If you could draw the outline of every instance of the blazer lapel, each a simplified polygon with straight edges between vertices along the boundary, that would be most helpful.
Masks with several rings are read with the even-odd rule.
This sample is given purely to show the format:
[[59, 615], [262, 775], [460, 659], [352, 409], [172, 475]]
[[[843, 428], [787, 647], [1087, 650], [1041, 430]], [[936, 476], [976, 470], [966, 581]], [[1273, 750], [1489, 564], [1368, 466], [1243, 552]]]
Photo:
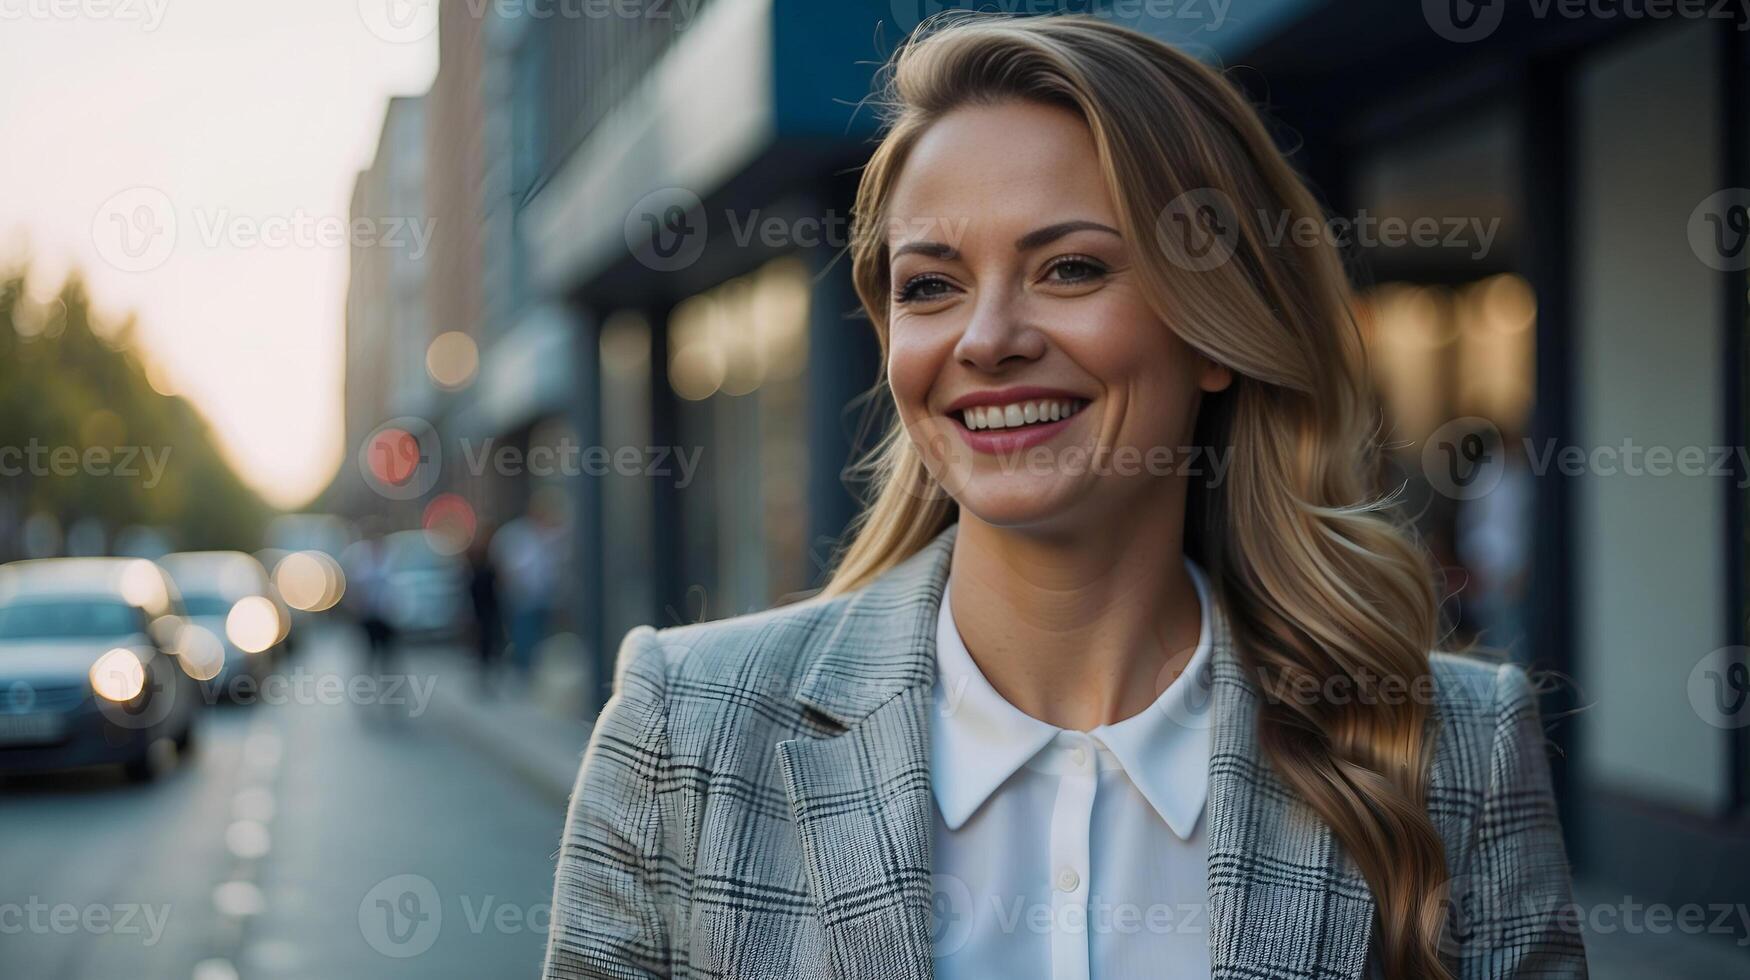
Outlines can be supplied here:
[[1329, 827], [1290, 790], [1264, 759], [1256, 737], [1260, 700], [1257, 684], [1236, 656], [1225, 614], [1218, 614], [1212, 665], [1212, 730], [1207, 832], [1212, 976], [1217, 980], [1270, 976], [1330, 980], [1357, 980], [1366, 970], [1375, 911], [1373, 896], [1359, 870], [1341, 849]]
[[803, 676], [796, 699], [843, 731], [821, 737], [779, 741], [777, 755], [836, 976], [927, 980], [933, 973], [931, 926], [932, 881], [929, 729], [935, 661], [935, 627], [955, 531], [952, 525], [925, 548], [857, 593]]
[[927, 751], [928, 689], [914, 689], [898, 695], [848, 731], [834, 738], [789, 740], [778, 744], [779, 758], [811, 884], [837, 976], [848, 978], [890, 977], [924, 980], [932, 975], [931, 922], [930, 790]]

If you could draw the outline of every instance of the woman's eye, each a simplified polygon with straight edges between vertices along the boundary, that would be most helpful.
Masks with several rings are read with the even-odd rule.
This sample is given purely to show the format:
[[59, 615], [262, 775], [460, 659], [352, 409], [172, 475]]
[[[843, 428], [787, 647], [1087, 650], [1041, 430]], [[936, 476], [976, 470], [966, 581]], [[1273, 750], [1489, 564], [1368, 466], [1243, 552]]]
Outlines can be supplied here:
[[1081, 284], [1096, 280], [1105, 274], [1107, 270], [1103, 265], [1091, 259], [1078, 257], [1066, 257], [1056, 261], [1048, 268], [1046, 276], [1047, 281], [1063, 284]]
[[946, 296], [951, 288], [947, 281], [937, 276], [926, 275], [915, 277], [904, 283], [896, 293], [896, 299], [902, 303], [934, 300]]

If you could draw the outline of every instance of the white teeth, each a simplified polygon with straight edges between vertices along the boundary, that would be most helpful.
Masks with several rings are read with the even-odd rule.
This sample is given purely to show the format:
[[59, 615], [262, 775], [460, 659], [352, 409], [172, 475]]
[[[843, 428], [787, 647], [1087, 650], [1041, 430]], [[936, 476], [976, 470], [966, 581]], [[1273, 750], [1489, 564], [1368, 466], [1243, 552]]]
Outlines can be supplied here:
[[1003, 406], [979, 406], [963, 410], [963, 421], [968, 428], [973, 430], [1010, 428], [1040, 422], [1049, 422], [1064, 419], [1076, 413], [1085, 403], [1079, 399], [1050, 399], [1015, 403]]

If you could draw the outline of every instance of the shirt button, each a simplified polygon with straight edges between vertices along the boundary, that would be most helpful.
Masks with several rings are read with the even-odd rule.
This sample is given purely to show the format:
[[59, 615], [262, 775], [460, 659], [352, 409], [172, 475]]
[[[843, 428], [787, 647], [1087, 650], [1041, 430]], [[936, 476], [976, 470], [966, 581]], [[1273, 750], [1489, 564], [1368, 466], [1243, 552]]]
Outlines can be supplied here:
[[1073, 760], [1076, 766], [1080, 768], [1086, 768], [1088, 761], [1088, 753], [1086, 749], [1078, 746], [1073, 750], [1072, 755]]
[[1080, 876], [1074, 868], [1065, 866], [1058, 872], [1056, 884], [1059, 890], [1067, 893], [1075, 891], [1080, 882]]

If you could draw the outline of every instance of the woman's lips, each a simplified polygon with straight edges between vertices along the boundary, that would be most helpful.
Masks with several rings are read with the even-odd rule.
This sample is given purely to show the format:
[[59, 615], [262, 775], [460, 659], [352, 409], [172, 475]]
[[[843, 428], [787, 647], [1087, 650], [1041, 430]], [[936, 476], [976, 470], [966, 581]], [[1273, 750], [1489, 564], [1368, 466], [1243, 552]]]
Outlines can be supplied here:
[[1082, 399], [1060, 398], [1056, 399], [1031, 399], [1003, 404], [975, 406], [959, 411], [950, 412], [949, 416], [961, 438], [973, 451], [986, 454], [1011, 454], [1045, 443], [1069, 427], [1090, 402]]

